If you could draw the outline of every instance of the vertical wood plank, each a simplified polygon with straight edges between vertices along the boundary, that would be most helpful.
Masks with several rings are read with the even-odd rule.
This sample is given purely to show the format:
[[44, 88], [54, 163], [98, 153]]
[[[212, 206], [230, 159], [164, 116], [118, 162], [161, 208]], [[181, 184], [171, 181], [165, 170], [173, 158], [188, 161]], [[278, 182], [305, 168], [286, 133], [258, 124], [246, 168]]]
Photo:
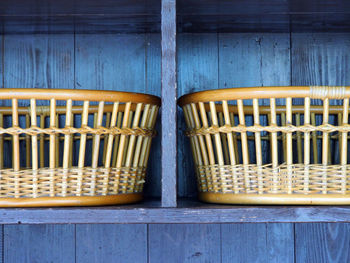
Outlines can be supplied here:
[[[335, 86], [350, 85], [350, 76], [344, 73], [350, 71], [350, 56], [349, 52], [350, 46], [350, 35], [342, 33], [329, 33], [325, 34], [317, 33], [295, 33], [291, 35], [292, 47], [292, 85], [328, 85]], [[349, 262], [349, 224], [336, 224], [314, 223], [312, 224], [295, 224], [295, 238], [296, 262]], [[334, 149], [335, 157], [340, 150]], [[312, 122], [315, 122], [315, 117], [311, 114]], [[338, 101], [331, 101], [334, 106]], [[319, 101], [312, 101], [313, 105]]]
[[319, 33], [293, 33], [291, 37], [292, 41], [292, 85], [326, 85], [335, 86], [350, 85], [350, 75], [343, 72], [349, 72], [350, 68], [350, 56], [349, 52], [350, 46], [350, 36], [345, 33], [329, 33], [325, 34]]
[[[4, 82], [4, 87], [9, 88], [74, 88], [74, 34], [24, 34], [18, 35], [12, 34], [4, 35], [4, 66], [3, 70]], [[74, 225], [57, 225], [25, 226], [20, 225], [16, 226], [4, 226], [4, 256], [5, 262], [75, 262], [75, 255]], [[38, 101], [38, 105], [48, 105], [48, 102]], [[25, 106], [29, 106], [29, 101], [27, 101]], [[23, 101], [18, 106], [24, 106]]]
[[176, 74], [177, 70], [176, 63], [176, 0], [162, 0], [161, 5], [161, 47], [162, 51], [161, 68], [162, 69], [161, 78], [162, 88], [161, 93], [162, 101], [161, 113], [162, 133], [161, 138], [162, 144], [161, 155], [162, 177], [162, 207], [176, 207], [177, 201], [176, 199], [177, 195], [176, 187], [177, 179], [177, 149], [176, 145], [177, 139], [177, 129], [176, 125], [177, 117], [177, 78]]
[[76, 52], [75, 56], [76, 62], [76, 89], [82, 89], [113, 90], [121, 91], [140, 92], [145, 92], [145, 36], [142, 34], [76, 34]]
[[238, 262], [243, 263], [245, 262], [249, 263], [254, 262], [264, 262], [268, 263], [273, 262], [294, 262], [294, 245], [293, 224], [222, 224], [222, 262]]
[[162, 262], [175, 263], [180, 262], [184, 263], [191, 262], [221, 262], [220, 241], [220, 224], [186, 224], [182, 225], [170, 224], [151, 224], [149, 227], [149, 262]]
[[[209, 89], [218, 89], [218, 51], [217, 34], [181, 34], [178, 38], [178, 86], [178, 92], [179, 96], [197, 91]], [[197, 189], [193, 158], [191, 154], [189, 139], [183, 134], [187, 127], [186, 126], [182, 110], [179, 110], [178, 119], [178, 193], [180, 197], [187, 197], [196, 195]]]
[[56, 263], [64, 262], [71, 263], [75, 262], [75, 225], [4, 225], [4, 249], [3, 254], [4, 262], [19, 262], [23, 263], [44, 262], [51, 262]]
[[350, 262], [350, 251], [349, 247], [350, 241], [350, 224], [346, 223], [303, 223], [299, 224], [295, 224], [295, 256], [296, 254], [295, 262], [299, 263], [304, 262], [332, 262], [336, 263], [338, 262]]
[[11, 88], [16, 87], [21, 88], [74, 88], [74, 35], [56, 34], [13, 35], [9, 34], [4, 36], [4, 88]]
[[84, 225], [77, 224], [76, 227], [76, 263], [111, 262], [121, 262], [126, 263], [141, 262], [147, 262], [147, 224], [125, 225], [94, 224]]
[[[278, 34], [237, 33], [233, 34], [219, 34], [219, 88], [224, 88], [254, 86], [267, 86], [290, 85], [291, 81], [290, 73], [290, 51], [289, 34]], [[222, 224], [222, 262], [279, 262], [283, 257], [283, 262], [293, 262], [294, 258], [293, 254], [294, 236], [292, 224]], [[270, 147], [266, 141], [262, 142], [263, 163], [269, 162], [270, 151]], [[260, 100], [260, 105], [269, 105], [269, 100]], [[277, 105], [281, 104], [282, 100], [276, 100]], [[267, 123], [261, 122], [262, 126]]]
[[[161, 43], [160, 45], [161, 38], [160, 34], [148, 34], [145, 39], [146, 43], [146, 85], [145, 92], [151, 94], [159, 96], [161, 95]], [[155, 128], [157, 132], [157, 136], [152, 140], [150, 155], [147, 170], [147, 177], [144, 191], [145, 195], [155, 197], [160, 197], [161, 193], [161, 166], [159, 161], [161, 158], [161, 127], [160, 118], [161, 117], [157, 116], [157, 120]]]

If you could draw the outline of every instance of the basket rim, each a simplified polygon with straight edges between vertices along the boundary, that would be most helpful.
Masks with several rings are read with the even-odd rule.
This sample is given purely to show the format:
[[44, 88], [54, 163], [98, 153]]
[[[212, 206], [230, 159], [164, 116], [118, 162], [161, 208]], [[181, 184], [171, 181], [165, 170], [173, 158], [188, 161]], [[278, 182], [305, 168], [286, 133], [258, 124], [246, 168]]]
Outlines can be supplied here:
[[226, 100], [247, 99], [252, 99], [285, 98], [289, 97], [296, 98], [303, 98], [307, 97], [316, 98], [330, 98], [339, 99], [347, 97], [348, 99], [350, 96], [350, 87], [340, 86], [265, 86], [256, 86], [254, 87], [243, 87], [223, 89], [215, 89], [196, 92], [187, 94], [180, 97], [178, 101], [178, 105], [181, 106], [192, 103], [216, 101]]
[[53, 99], [60, 100], [64, 100], [71, 99], [75, 101], [96, 101], [117, 102], [121, 102], [125, 103], [130, 102], [151, 104], [155, 105], [160, 106], [161, 102], [160, 98], [158, 96], [147, 94], [121, 91], [105, 90], [74, 89], [53, 89], [31, 88], [5, 88], [0, 90], [0, 99], [29, 99], [48, 100]]

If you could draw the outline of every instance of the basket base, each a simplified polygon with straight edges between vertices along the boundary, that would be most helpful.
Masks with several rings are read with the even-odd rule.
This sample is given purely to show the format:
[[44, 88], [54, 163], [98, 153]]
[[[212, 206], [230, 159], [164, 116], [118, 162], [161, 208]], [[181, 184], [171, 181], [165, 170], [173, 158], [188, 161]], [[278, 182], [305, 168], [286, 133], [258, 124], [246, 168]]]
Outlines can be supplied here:
[[109, 205], [113, 205], [126, 204], [133, 203], [141, 201], [143, 197], [142, 193], [132, 193], [130, 194], [109, 195], [105, 196], [81, 196], [59, 197], [50, 197], [28, 198], [0, 198], [0, 207], [43, 207], [76, 206], [90, 206]]
[[302, 194], [253, 194], [215, 193], [203, 192], [199, 194], [199, 199], [204, 202], [223, 204], [239, 204], [272, 205], [350, 205], [350, 195], [340, 194], [312, 194], [308, 195]]

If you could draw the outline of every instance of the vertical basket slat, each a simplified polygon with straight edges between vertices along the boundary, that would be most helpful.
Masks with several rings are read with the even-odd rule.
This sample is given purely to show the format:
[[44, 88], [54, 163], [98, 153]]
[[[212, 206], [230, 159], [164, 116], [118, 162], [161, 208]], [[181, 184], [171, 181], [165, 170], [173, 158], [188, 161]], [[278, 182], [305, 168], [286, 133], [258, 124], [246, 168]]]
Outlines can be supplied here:
[[[306, 194], [309, 190], [309, 175], [310, 155], [310, 133], [305, 131], [304, 136], [304, 163], [305, 167], [304, 186], [304, 191]], [[305, 106], [304, 113], [304, 124], [305, 126], [310, 125], [310, 98], [306, 97], [304, 101], [304, 108]]]
[[[13, 168], [15, 172], [17, 172], [20, 170], [20, 156], [19, 139], [19, 135], [15, 133], [12, 137], [13, 145]], [[19, 127], [18, 110], [18, 100], [16, 99], [12, 99], [12, 125], [15, 129]], [[15, 179], [14, 187], [15, 197], [18, 198], [19, 196], [19, 177], [18, 173], [16, 173], [15, 176], [16, 181]]]
[[[36, 198], [38, 194], [37, 192], [38, 186], [38, 180], [37, 176], [38, 166], [38, 140], [37, 135], [32, 135], [32, 159], [33, 179], [33, 198]], [[31, 99], [30, 103], [31, 109], [31, 127], [33, 128], [37, 126], [37, 118], [36, 105], [36, 101], [35, 99]]]
[[[118, 153], [118, 148], [120, 137], [120, 135], [119, 134], [115, 136], [114, 143], [113, 155], [112, 166], [115, 167], [116, 165]], [[122, 124], [123, 113], [122, 112], [118, 112], [117, 120], [117, 124], [116, 127], [120, 128]]]
[[[256, 159], [256, 163], [258, 167], [258, 191], [260, 195], [263, 191], [263, 181], [261, 168], [262, 164], [262, 151], [261, 140], [261, 136], [260, 132], [255, 132], [255, 141]], [[254, 122], [254, 125], [259, 126], [260, 124], [259, 104], [258, 99], [253, 99]]]
[[[45, 166], [45, 153], [44, 149], [45, 145], [45, 137], [44, 133], [41, 133], [40, 138], [40, 168], [46, 167]], [[45, 117], [47, 117], [43, 114], [41, 114], [40, 117], [40, 128], [43, 129], [45, 128]]]
[[[298, 131], [296, 134], [297, 140], [297, 161], [298, 163], [302, 163], [302, 159], [303, 155], [302, 150], [302, 141], [301, 132]], [[301, 122], [300, 113], [296, 113], [298, 114], [295, 114], [296, 120], [296, 126], [300, 126], [301, 124]]]
[[[318, 157], [318, 153], [317, 136], [317, 131], [313, 131], [315, 132], [312, 132], [312, 137], [313, 151], [313, 155], [314, 163], [319, 163]], [[316, 117], [315, 113], [312, 113], [311, 116], [311, 124], [312, 126], [316, 126]]]
[[[323, 132], [322, 137], [322, 165], [327, 167], [329, 154], [328, 153], [329, 149], [329, 145], [328, 140], [329, 140], [327, 132]], [[327, 125], [329, 120], [329, 99], [327, 98], [325, 98], [323, 102], [323, 125]], [[327, 192], [327, 172], [325, 171], [323, 171], [322, 185], [322, 193], [326, 194]]]
[[[110, 168], [111, 162], [111, 156], [112, 152], [113, 144], [114, 137], [113, 134], [109, 134], [108, 139], [108, 143], [106, 152], [105, 167], [106, 168]], [[110, 128], [114, 128], [116, 124], [118, 111], [119, 107], [119, 103], [117, 102], [116, 101], [113, 105], [112, 115], [110, 124]]]
[[[103, 136], [103, 148], [102, 159], [102, 163], [105, 164], [106, 160], [106, 154], [108, 141], [109, 135], [107, 135], [107, 134]], [[108, 112], [106, 114], [106, 127], [111, 127], [111, 114], [112, 113]]]
[[[277, 169], [278, 165], [278, 151], [277, 136], [277, 132], [272, 132], [271, 135], [271, 152], [272, 158], [271, 156], [272, 161], [273, 175], [273, 179], [272, 181], [273, 185], [272, 189], [272, 193], [276, 193], [277, 191], [278, 177], [278, 173]], [[270, 126], [274, 127], [275, 126], [277, 125], [276, 110], [276, 102], [274, 98], [270, 98]]]
[[[29, 168], [30, 166], [30, 156], [31, 148], [30, 141], [30, 137], [27, 133], [25, 136], [25, 140], [26, 158], [26, 168]], [[26, 128], [28, 129], [30, 126], [30, 118], [29, 114], [26, 114], [25, 116], [25, 120]]]
[[[56, 168], [56, 135], [54, 134], [50, 134], [50, 141], [49, 148], [50, 146], [49, 161], [49, 168], [51, 169], [50, 174], [50, 196], [54, 196], [55, 194], [55, 177], [54, 179], [55, 174], [53, 170]], [[50, 103], [50, 128], [56, 127], [56, 100], [51, 98]]]

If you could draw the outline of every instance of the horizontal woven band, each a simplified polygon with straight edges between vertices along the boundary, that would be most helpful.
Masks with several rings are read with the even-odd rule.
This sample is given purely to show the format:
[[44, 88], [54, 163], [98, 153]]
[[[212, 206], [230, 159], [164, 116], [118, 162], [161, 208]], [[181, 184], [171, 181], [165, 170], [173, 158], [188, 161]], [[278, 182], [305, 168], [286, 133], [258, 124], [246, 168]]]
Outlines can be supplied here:
[[274, 168], [270, 164], [259, 166], [255, 164], [243, 165], [215, 165], [197, 166], [197, 177], [200, 192], [225, 193], [248, 194], [333, 194], [350, 194], [350, 165], [330, 165], [312, 164], [308, 165], [300, 164], [291, 164], [293, 165], [282, 164]]
[[270, 133], [277, 132], [287, 133], [300, 132], [306, 133], [309, 132], [319, 131], [327, 133], [336, 132], [350, 132], [350, 124], [344, 124], [341, 126], [336, 126], [329, 124], [323, 124], [318, 126], [309, 125], [297, 126], [292, 125], [284, 126], [279, 126], [275, 125], [265, 126], [258, 125], [250, 126], [238, 125], [233, 127], [226, 125], [220, 127], [216, 126], [212, 126], [207, 128], [203, 128], [188, 130], [184, 133], [188, 136], [192, 136], [212, 134], [223, 133], [229, 133], [236, 132], [240, 133], [245, 132], [261, 132], [265, 131]]
[[81, 168], [75, 167], [66, 169], [60, 168], [51, 169], [49, 168], [41, 168], [37, 170], [25, 169], [18, 171], [11, 169], [0, 169], [0, 198], [26, 198], [49, 197], [89, 196], [114, 195], [128, 193], [141, 193], [145, 179], [146, 167], [140, 167], [100, 168], [85, 167]]
[[93, 128], [87, 126], [79, 128], [70, 127], [60, 128], [52, 127], [46, 128], [42, 128], [35, 126], [28, 128], [12, 127], [8, 128], [4, 128], [0, 127], [0, 134], [7, 134], [14, 135], [25, 134], [33, 136], [34, 135], [45, 134], [49, 135], [62, 134], [68, 135], [73, 134], [77, 134], [77, 133], [81, 134], [110, 135], [131, 135], [149, 137], [154, 137], [156, 134], [155, 130], [136, 127], [137, 128], [125, 128], [127, 127], [120, 128], [116, 127], [106, 128], [105, 127]]

